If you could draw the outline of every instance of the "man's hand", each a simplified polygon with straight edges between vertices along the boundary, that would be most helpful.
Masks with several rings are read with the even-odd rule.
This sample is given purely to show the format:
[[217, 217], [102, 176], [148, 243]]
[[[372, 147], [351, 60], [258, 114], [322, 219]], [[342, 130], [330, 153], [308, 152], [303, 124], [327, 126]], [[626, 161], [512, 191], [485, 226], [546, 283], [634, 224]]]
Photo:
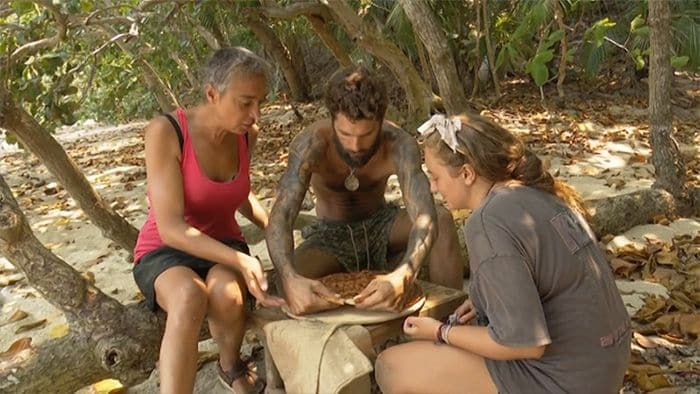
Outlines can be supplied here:
[[291, 312], [296, 315], [321, 311], [334, 308], [343, 305], [344, 303], [340, 296], [332, 292], [319, 281], [310, 279], [297, 275], [286, 280], [283, 285], [287, 303]]
[[242, 254], [238, 261], [237, 267], [243, 276], [247, 287], [250, 292], [263, 306], [272, 307], [280, 306], [285, 304], [284, 299], [267, 294], [268, 285], [267, 280], [262, 269], [261, 263], [258, 259]]
[[406, 266], [402, 266], [387, 275], [382, 275], [378, 276], [371, 282], [353, 299], [357, 308], [361, 309], [394, 311], [399, 311], [403, 309], [408, 295], [407, 289], [409, 289], [414, 280], [411, 270]]
[[423, 317], [409, 316], [404, 322], [403, 329], [405, 333], [414, 339], [433, 340], [437, 340], [437, 331], [441, 325], [440, 321], [434, 319], [429, 317]]

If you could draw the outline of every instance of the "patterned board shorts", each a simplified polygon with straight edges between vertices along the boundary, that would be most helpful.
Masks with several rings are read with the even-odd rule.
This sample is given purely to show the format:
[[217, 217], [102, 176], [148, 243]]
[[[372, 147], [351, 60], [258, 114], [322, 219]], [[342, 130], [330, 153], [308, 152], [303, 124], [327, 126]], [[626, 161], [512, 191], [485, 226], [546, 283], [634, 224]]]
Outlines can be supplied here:
[[387, 260], [388, 243], [391, 227], [400, 209], [396, 204], [388, 204], [366, 219], [355, 221], [341, 221], [319, 220], [314, 223], [303, 228], [302, 233], [304, 247], [310, 247], [321, 250], [326, 253], [335, 256], [345, 269], [349, 272], [364, 270], [377, 270], [386, 271], [390, 270]]

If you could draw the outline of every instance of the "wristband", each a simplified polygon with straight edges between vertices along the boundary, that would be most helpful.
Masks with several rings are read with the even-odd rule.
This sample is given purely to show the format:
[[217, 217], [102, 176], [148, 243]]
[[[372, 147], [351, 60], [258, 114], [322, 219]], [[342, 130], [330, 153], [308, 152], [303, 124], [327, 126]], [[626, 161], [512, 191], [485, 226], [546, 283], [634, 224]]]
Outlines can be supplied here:
[[448, 324], [443, 324], [440, 328], [440, 334], [442, 343], [444, 343], [448, 345], [450, 345], [450, 344], [448, 340], [448, 334], [452, 327], [452, 325]]
[[437, 328], [436, 333], [436, 337], [435, 344], [438, 345], [444, 344], [447, 342], [444, 340], [443, 333], [444, 327], [449, 326], [445, 323], [443, 323]]

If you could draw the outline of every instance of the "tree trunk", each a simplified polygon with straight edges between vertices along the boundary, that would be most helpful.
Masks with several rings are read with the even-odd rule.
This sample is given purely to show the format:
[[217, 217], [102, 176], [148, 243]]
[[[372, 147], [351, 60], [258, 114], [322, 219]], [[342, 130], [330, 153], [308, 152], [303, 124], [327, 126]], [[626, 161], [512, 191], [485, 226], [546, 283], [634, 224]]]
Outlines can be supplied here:
[[40, 292], [43, 297], [63, 312], [70, 327], [70, 334], [66, 337], [55, 339], [39, 348], [29, 348], [3, 364], [0, 373], [0, 387], [7, 392], [28, 393], [45, 392], [70, 393], [91, 381], [109, 376], [113, 376], [128, 384], [144, 380], [153, 368], [157, 357], [159, 341], [162, 326], [156, 316], [142, 308], [124, 306], [87, 282], [78, 272], [47, 249], [36, 239], [3, 177], [0, 175], [0, 251], [12, 264], [23, 272], [30, 284]]
[[431, 69], [425, 47], [421, 41], [419, 36], [414, 32], [414, 38], [416, 46], [416, 50], [421, 68], [421, 73], [424, 81], [429, 84], [431, 90], [438, 90], [438, 87]]
[[312, 2], [296, 2], [283, 7], [278, 4], [275, 0], [259, 0], [262, 6], [258, 10], [270, 18], [281, 19], [292, 19], [302, 15], [310, 22], [312, 28], [326, 46], [333, 54], [338, 62], [342, 67], [349, 66], [352, 62], [347, 52], [330, 31], [327, 26], [326, 21], [331, 18], [327, 8], [320, 4]]
[[566, 75], [566, 68], [568, 47], [567, 32], [564, 22], [564, 11], [562, 6], [559, 1], [554, 1], [555, 13], [555, 18], [559, 28], [564, 34], [560, 41], [560, 47], [561, 55], [558, 70], [557, 90], [559, 98], [564, 98], [565, 94], [563, 86]]
[[433, 102], [433, 95], [428, 85], [422, 79], [412, 63], [398, 47], [381, 33], [374, 23], [364, 23], [352, 8], [343, 0], [324, 0], [332, 12], [336, 20], [344, 29], [358, 44], [384, 63], [394, 75], [405, 92], [408, 103], [407, 129], [411, 129], [426, 119], [429, 115], [431, 103]]
[[474, 5], [476, 13], [476, 35], [475, 54], [476, 62], [474, 66], [473, 89], [471, 93], [472, 100], [476, 95], [478, 93], [480, 81], [479, 78], [479, 70], [483, 60], [482, 59], [480, 47], [481, 27], [481, 16], [479, 0], [475, 0]]
[[306, 68], [304, 54], [295, 35], [293, 34], [288, 34], [284, 39], [283, 45], [288, 49], [288, 52], [296, 73], [304, 87], [303, 90], [308, 93], [311, 92], [311, 87]]
[[489, 69], [491, 72], [492, 79], [496, 93], [499, 98], [501, 96], [499, 82], [495, 67], [495, 54], [493, 46], [491, 42], [490, 31], [490, 17], [488, 7], [487, 0], [481, 0], [481, 2], [483, 13], [483, 22], [485, 30], [485, 40], [487, 51], [487, 56], [489, 64]]
[[111, 239], [127, 251], [131, 252], [135, 245], [138, 231], [122, 217], [112, 210], [109, 206], [94, 190], [88, 181], [60, 145], [49, 132], [45, 130], [22, 108], [14, 102], [9, 91], [0, 85], [0, 127], [7, 129], [17, 136], [21, 143], [37, 156], [40, 160], [59, 181], [90, 219], [102, 232], [105, 237]]
[[351, 65], [352, 61], [349, 55], [342, 45], [328, 29], [326, 23], [322, 17], [314, 15], [305, 15], [306, 19], [310, 22], [312, 28], [327, 48], [331, 51], [341, 67], [345, 67]]
[[649, 0], [650, 47], [651, 51], [649, 73], [649, 116], [652, 152], [651, 161], [655, 168], [656, 180], [654, 186], [665, 189], [675, 197], [681, 199], [687, 199], [687, 194], [685, 188], [685, 170], [683, 160], [676, 142], [672, 135], [671, 93], [673, 73], [670, 60], [671, 37], [670, 28], [670, 2], [663, 0]]
[[412, 25], [428, 52], [430, 61], [444, 105], [449, 115], [455, 115], [463, 112], [469, 108], [468, 102], [456, 68], [455, 62], [449, 47], [447, 38], [434, 14], [426, 0], [400, 0], [400, 3]]
[[274, 59], [281, 67], [286, 80], [289, 87], [292, 98], [296, 101], [306, 101], [309, 96], [302, 81], [290, 57], [288, 52], [274, 32], [267, 24], [262, 21], [259, 15], [250, 13], [244, 18], [247, 25]]

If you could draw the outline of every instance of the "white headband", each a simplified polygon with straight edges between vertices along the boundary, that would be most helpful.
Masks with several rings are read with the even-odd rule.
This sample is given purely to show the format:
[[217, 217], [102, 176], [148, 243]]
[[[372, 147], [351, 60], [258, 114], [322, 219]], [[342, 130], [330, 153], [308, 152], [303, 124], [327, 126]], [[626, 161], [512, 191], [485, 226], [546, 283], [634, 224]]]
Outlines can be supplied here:
[[435, 114], [427, 121], [420, 126], [417, 130], [422, 136], [426, 137], [436, 130], [439, 133], [442, 141], [446, 143], [453, 151], [454, 153], [458, 153], [458, 144], [456, 134], [461, 128], [461, 121], [457, 118], [449, 118], [441, 114]]

